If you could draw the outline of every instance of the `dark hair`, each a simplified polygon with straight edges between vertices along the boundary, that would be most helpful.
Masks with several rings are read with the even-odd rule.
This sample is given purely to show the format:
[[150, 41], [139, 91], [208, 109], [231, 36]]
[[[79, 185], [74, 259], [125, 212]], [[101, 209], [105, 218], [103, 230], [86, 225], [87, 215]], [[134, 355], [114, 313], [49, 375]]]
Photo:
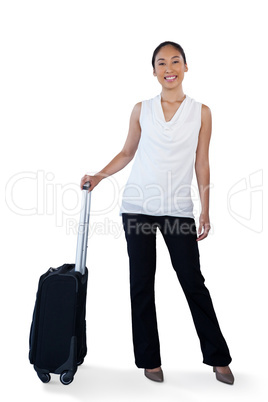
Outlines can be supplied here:
[[181, 54], [184, 60], [185, 65], [186, 63], [186, 57], [183, 48], [178, 44], [174, 42], [170, 41], [166, 41], [164, 42], [163, 42], [158, 46], [157, 47], [154, 51], [152, 59], [152, 65], [154, 69], [155, 67], [155, 59], [157, 54], [160, 50], [161, 48], [165, 46], [170, 45], [176, 48]]

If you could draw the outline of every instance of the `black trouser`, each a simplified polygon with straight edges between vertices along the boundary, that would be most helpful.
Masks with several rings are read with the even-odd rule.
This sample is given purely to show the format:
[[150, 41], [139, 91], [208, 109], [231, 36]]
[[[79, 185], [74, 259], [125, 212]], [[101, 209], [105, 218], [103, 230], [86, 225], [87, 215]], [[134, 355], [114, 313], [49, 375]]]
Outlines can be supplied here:
[[205, 280], [200, 270], [199, 255], [196, 228], [194, 219], [189, 217], [154, 216], [142, 214], [129, 214], [123, 213], [122, 217], [127, 245], [130, 267], [130, 287], [132, 318], [132, 325], [135, 362], [138, 368], [155, 368], [161, 365], [160, 348], [157, 325], [154, 286], [156, 266], [156, 232], [158, 227], [161, 231], [170, 254], [172, 264], [183, 290], [190, 308], [194, 323], [200, 342], [203, 358], [203, 363], [213, 366], [227, 366], [232, 360], [225, 340], [220, 329], [209, 292], [204, 283]]

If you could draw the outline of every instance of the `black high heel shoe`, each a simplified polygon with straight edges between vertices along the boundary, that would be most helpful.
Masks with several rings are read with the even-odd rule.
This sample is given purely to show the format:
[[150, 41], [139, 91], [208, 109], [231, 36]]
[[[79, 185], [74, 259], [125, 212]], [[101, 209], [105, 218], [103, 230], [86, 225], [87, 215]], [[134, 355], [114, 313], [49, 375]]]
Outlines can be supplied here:
[[153, 381], [159, 382], [163, 382], [164, 380], [163, 372], [161, 368], [160, 369], [160, 370], [156, 372], [149, 372], [145, 369], [144, 368], [144, 373], [147, 378]]
[[229, 374], [223, 374], [219, 372], [215, 366], [213, 368], [213, 373], [214, 371], [216, 375], [216, 379], [221, 382], [232, 385], [234, 382], [234, 377], [231, 371], [231, 369]]

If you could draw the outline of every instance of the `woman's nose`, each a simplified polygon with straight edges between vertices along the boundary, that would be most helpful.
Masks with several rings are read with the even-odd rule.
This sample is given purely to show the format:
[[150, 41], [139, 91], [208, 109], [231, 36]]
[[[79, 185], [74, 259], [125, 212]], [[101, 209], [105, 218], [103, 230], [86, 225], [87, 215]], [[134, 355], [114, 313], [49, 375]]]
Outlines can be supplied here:
[[167, 64], [166, 67], [166, 72], [168, 72], [172, 71], [172, 65], [171, 64]]

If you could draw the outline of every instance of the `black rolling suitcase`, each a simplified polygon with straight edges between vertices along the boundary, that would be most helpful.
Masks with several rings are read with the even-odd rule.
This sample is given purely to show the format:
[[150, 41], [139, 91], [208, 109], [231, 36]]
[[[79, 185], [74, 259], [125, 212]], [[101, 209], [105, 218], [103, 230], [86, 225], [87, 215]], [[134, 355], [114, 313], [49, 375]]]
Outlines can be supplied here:
[[30, 334], [30, 350], [29, 355], [30, 363], [33, 364], [38, 376], [42, 382], [46, 383], [50, 381], [50, 373], [60, 374], [60, 380], [65, 386], [72, 382], [78, 366], [83, 363], [85, 357], [87, 352], [86, 337], [86, 300], [88, 271], [85, 265], [86, 261], [87, 246], [91, 192], [88, 193], [89, 183], [86, 183], [82, 190], [83, 197], [77, 243], [76, 258], [75, 264], [65, 264], [57, 268], [50, 268], [45, 274], [40, 277], [31, 327]]

